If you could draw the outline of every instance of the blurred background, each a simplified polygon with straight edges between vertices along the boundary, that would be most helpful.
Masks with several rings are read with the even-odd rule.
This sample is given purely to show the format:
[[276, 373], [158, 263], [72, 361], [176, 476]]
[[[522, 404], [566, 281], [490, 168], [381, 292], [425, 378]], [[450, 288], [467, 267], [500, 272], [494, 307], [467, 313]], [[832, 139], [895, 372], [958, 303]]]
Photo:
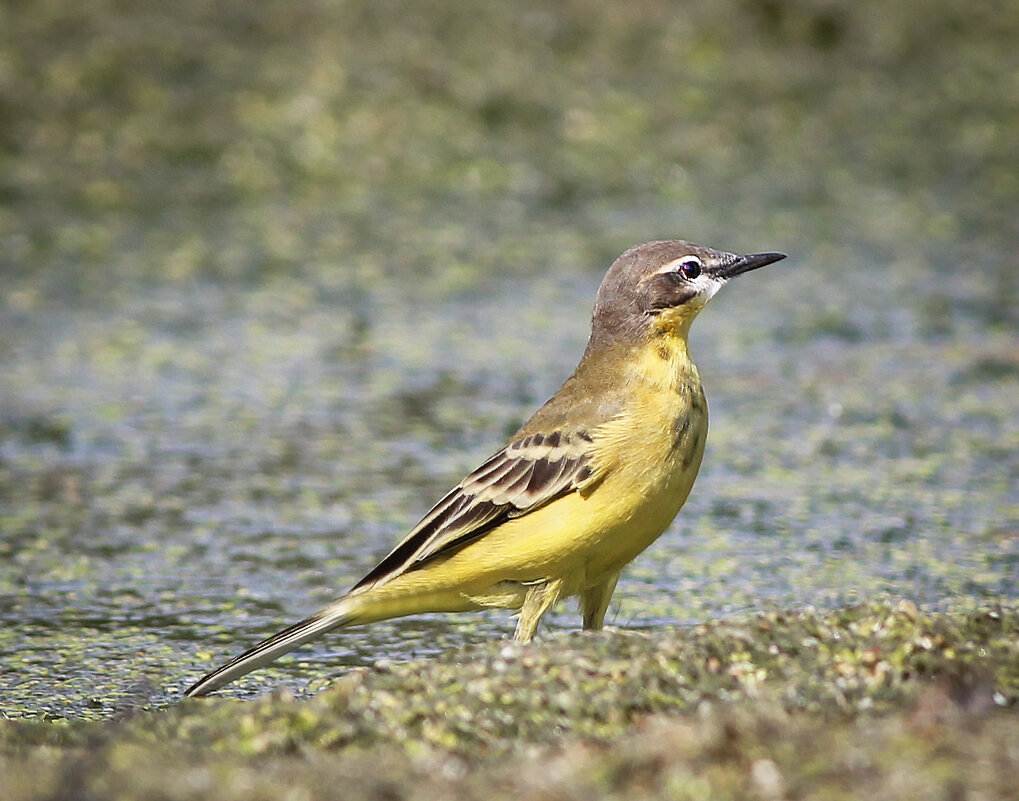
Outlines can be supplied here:
[[[782, 608], [906, 598], [929, 610], [1015, 602], [1019, 585], [1019, 9], [1014, 2], [900, 4], [803, 0], [592, 3], [183, 0], [179, 3], [35, 0], [0, 4], [0, 715], [87, 718], [169, 701], [209, 667], [332, 599], [374, 564], [449, 486], [496, 448], [572, 371], [586, 340], [589, 311], [602, 274], [618, 253], [639, 241], [677, 237], [731, 251], [783, 250], [790, 259], [732, 283], [697, 322], [692, 341], [713, 413], [702, 477], [675, 525], [624, 575], [608, 617], [613, 625], [650, 628]], [[245, 696], [285, 683], [300, 691], [354, 664], [424, 655], [512, 632], [508, 614], [408, 619], [331, 636], [230, 690]], [[544, 637], [580, 622], [568, 604], [545, 627]]]

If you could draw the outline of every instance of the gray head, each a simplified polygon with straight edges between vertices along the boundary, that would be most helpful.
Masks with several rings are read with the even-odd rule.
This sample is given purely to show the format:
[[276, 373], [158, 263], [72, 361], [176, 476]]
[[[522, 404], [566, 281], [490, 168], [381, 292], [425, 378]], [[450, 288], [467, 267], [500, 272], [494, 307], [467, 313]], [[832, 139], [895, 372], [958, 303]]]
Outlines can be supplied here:
[[765, 253], [741, 255], [720, 251], [678, 240], [648, 242], [634, 247], [618, 257], [608, 271], [599, 289], [592, 317], [592, 340], [641, 341], [655, 328], [685, 332], [693, 318], [727, 281], [739, 275], [786, 258], [782, 253]]

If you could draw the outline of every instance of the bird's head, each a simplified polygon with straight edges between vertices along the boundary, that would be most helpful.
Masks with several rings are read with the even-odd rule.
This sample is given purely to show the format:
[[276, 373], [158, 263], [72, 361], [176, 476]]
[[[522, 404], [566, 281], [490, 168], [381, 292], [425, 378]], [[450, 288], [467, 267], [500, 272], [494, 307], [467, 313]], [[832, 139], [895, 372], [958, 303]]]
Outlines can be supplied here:
[[642, 340], [653, 330], [672, 331], [685, 335], [691, 320], [727, 281], [739, 275], [786, 258], [781, 252], [740, 255], [716, 250], [682, 241], [673, 240], [652, 242], [636, 246], [623, 253], [611, 266], [599, 289], [592, 317], [592, 338], [615, 340]]

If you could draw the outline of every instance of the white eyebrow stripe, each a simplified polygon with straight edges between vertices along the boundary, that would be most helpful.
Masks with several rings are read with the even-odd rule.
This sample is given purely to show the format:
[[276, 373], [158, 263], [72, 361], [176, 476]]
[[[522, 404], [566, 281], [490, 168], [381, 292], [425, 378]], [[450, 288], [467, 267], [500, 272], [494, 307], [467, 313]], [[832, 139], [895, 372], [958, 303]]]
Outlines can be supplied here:
[[677, 265], [686, 262], [694, 261], [703, 268], [703, 263], [701, 259], [693, 254], [680, 257], [666, 264], [654, 273], [652, 275], [660, 275], [669, 272], [675, 272]]

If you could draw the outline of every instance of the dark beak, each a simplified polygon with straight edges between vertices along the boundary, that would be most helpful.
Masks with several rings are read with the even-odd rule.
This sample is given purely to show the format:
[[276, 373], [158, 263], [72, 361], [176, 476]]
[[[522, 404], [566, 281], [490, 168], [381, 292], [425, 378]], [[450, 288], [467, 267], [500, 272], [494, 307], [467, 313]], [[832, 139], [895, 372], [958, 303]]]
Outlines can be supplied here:
[[735, 256], [732, 261], [719, 267], [717, 271], [718, 276], [727, 280], [734, 277], [784, 259], [787, 255], [780, 253], [761, 253], [747, 255]]

